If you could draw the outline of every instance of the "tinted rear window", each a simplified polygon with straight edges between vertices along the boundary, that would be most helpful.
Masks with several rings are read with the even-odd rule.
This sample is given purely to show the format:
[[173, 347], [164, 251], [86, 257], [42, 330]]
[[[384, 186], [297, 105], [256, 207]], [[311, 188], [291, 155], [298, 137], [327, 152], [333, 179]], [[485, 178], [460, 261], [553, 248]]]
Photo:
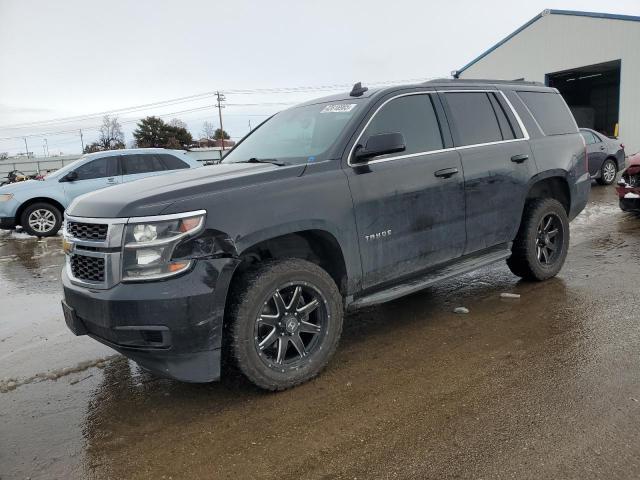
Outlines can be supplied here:
[[134, 155], [128, 155], [123, 157], [123, 174], [126, 175], [147, 173], [166, 170], [165, 166], [157, 156], [149, 154], [138, 154]]
[[494, 109], [488, 96], [485, 92], [452, 92], [445, 95], [446, 100], [453, 119], [458, 138], [456, 143], [460, 146], [502, 141], [503, 137]]
[[189, 165], [185, 162], [170, 154], [157, 154], [156, 157], [160, 159], [163, 164], [165, 165], [168, 170], [180, 169], [184, 169], [189, 168]]
[[545, 135], [557, 135], [577, 132], [576, 124], [570, 111], [559, 94], [548, 92], [518, 92], [518, 96], [521, 98], [532, 114]]

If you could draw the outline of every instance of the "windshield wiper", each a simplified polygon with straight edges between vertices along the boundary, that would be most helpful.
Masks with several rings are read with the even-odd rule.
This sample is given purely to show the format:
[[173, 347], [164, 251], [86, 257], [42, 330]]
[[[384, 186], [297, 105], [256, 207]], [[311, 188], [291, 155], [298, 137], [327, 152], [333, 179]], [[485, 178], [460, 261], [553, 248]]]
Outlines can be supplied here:
[[282, 166], [287, 165], [283, 162], [279, 161], [275, 159], [265, 159], [253, 157], [250, 159], [238, 162], [236, 163], [268, 163], [273, 164], [278, 166]]

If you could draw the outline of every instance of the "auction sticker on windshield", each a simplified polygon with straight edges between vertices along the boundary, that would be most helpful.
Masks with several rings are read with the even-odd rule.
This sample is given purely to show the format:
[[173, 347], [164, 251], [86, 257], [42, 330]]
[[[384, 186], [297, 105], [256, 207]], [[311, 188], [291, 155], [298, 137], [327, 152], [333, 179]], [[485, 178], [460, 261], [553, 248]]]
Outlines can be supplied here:
[[355, 108], [357, 104], [332, 104], [324, 106], [320, 113], [338, 113], [349, 112]]

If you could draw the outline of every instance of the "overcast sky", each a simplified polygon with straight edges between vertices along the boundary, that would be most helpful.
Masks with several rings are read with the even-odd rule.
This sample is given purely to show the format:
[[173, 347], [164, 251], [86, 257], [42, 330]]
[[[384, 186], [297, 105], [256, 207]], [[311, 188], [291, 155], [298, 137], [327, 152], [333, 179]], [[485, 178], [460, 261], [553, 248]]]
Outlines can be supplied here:
[[[421, 0], [321, 0], [256, 0], [106, 1], [84, 0], [0, 0], [0, 138], [85, 128], [85, 142], [95, 139], [99, 119], [15, 128], [9, 126], [118, 109], [218, 90], [255, 89], [378, 82], [447, 76], [546, 8], [592, 11], [640, 15], [639, 0], [597, 1], [489, 1], [466, 0], [432, 3]], [[228, 107], [224, 111], [225, 128], [236, 138], [247, 133], [249, 119], [254, 125], [286, 104], [332, 92], [317, 91], [305, 93], [227, 94]], [[120, 115], [129, 143], [136, 119], [149, 114], [163, 114], [168, 121], [171, 113], [198, 108], [204, 109], [174, 115], [187, 123], [194, 136], [199, 136], [203, 120], [217, 121], [217, 111], [205, 108], [214, 102], [210, 97]], [[77, 153], [81, 149], [77, 134], [51, 134], [46, 137], [51, 152]], [[22, 139], [0, 140], [0, 151], [15, 153], [25, 150]], [[42, 155], [43, 137], [28, 137], [30, 151]]]

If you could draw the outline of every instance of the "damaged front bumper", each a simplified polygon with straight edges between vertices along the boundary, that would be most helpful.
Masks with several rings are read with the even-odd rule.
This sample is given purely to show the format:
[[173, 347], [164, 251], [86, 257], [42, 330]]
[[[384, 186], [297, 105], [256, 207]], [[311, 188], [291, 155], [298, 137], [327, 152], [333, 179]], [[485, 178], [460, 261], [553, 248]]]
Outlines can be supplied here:
[[159, 375], [189, 382], [207, 382], [220, 379], [222, 332], [226, 294], [238, 260], [230, 258], [199, 259], [190, 272], [179, 277], [156, 282], [118, 284], [106, 290], [90, 289], [75, 285], [69, 278], [65, 268], [62, 275], [64, 294], [63, 308], [67, 325], [77, 335], [88, 335], [133, 360], [141, 366]]
[[640, 167], [633, 165], [623, 172], [623, 173], [616, 189], [619, 199], [619, 203], [621, 210], [629, 212], [640, 213]]

